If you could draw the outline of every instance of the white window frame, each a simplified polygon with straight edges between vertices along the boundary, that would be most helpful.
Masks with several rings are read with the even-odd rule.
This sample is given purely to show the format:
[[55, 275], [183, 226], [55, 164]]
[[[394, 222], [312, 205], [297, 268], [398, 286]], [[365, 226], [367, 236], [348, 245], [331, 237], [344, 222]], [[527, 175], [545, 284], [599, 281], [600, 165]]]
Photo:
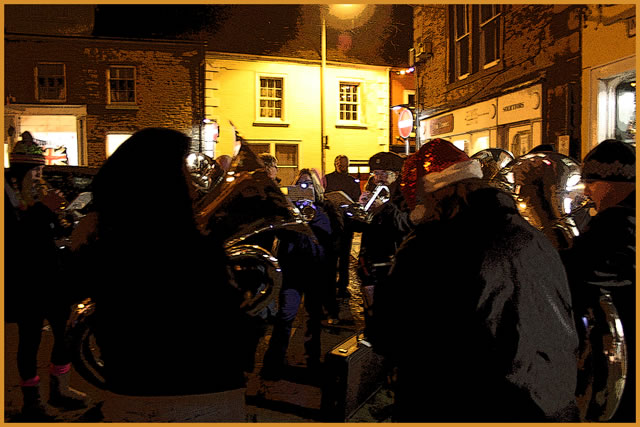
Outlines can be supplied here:
[[[110, 65], [107, 70], [107, 104], [112, 105], [119, 106], [121, 105], [125, 106], [129, 106], [136, 105], [137, 97], [137, 86], [136, 81], [137, 75], [137, 71], [135, 66], [123, 65]], [[133, 84], [133, 101], [112, 101], [112, 91], [111, 87], [112, 77], [112, 71], [115, 69], [133, 69], [133, 78], [132, 76]]]
[[[348, 126], [355, 126], [353, 125], [361, 126], [366, 122], [363, 120], [364, 112], [364, 104], [363, 100], [364, 86], [364, 81], [360, 79], [340, 78], [337, 82], [337, 108], [336, 121], [337, 125]], [[350, 101], [341, 101], [341, 85], [348, 85], [357, 86], [358, 89], [356, 102]], [[340, 116], [342, 104], [356, 105], [357, 118], [356, 120], [350, 119], [342, 119]]]
[[[620, 59], [591, 69], [589, 73], [590, 85], [588, 120], [589, 125], [588, 132], [589, 134], [587, 148], [583, 146], [582, 155], [583, 157], [600, 142], [614, 135], [612, 122], [615, 116], [614, 108], [615, 104], [615, 98], [611, 88], [613, 87], [623, 79], [635, 74], [636, 56], [632, 56]], [[618, 79], [617, 83], [614, 79]]]
[[[56, 62], [40, 62], [36, 64], [35, 73], [35, 82], [36, 98], [40, 102], [62, 102], [66, 101], [67, 97], [66, 72], [66, 66], [64, 63]], [[47, 76], [44, 78], [57, 78], [62, 77], [62, 88], [60, 92], [60, 96], [56, 98], [43, 97], [43, 92], [39, 83], [40, 73], [41, 69], [40, 68], [41, 65], [56, 65], [62, 66], [62, 75]]]
[[[287, 104], [286, 100], [288, 92], [287, 84], [287, 79], [285, 74], [263, 73], [256, 73], [255, 119], [255, 123], [285, 124], [286, 122], [287, 113], [286, 108]], [[282, 98], [280, 99], [281, 103], [281, 117], [261, 117], [260, 114], [261, 107], [260, 102], [262, 98], [261, 93], [261, 79], [282, 79]]]

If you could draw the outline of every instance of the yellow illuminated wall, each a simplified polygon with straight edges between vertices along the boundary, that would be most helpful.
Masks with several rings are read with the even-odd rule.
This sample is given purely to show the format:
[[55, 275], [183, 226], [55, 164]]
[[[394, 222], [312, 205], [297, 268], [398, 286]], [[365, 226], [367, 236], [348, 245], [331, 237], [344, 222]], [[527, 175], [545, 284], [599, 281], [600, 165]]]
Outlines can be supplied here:
[[[205, 71], [205, 118], [219, 122], [220, 132], [214, 153], [215, 157], [233, 152], [232, 122], [240, 135], [251, 143], [270, 144], [271, 153], [275, 154], [275, 144], [290, 144], [298, 146], [298, 168], [314, 168], [321, 171], [321, 119], [320, 62], [261, 56], [254, 56], [209, 52], [207, 56]], [[347, 154], [351, 160], [366, 160], [377, 152], [389, 150], [389, 67], [331, 63], [327, 64], [325, 71], [324, 97], [325, 103], [325, 133], [328, 137], [328, 147], [325, 151], [325, 173], [333, 172], [333, 160], [339, 154]], [[261, 76], [283, 80], [283, 113], [281, 119], [260, 119], [258, 109], [259, 80]], [[339, 82], [357, 83], [360, 91], [359, 106], [360, 117], [357, 123], [341, 123], [339, 119]]]
[[635, 4], [601, 5], [588, 5], [588, 10], [584, 18], [582, 44], [582, 124], [581, 128], [582, 142], [582, 158], [603, 138], [597, 126], [603, 122], [603, 117], [606, 113], [597, 109], [603, 110], [603, 98], [607, 96], [602, 90], [602, 83], [624, 74], [634, 74], [636, 61], [635, 8]]

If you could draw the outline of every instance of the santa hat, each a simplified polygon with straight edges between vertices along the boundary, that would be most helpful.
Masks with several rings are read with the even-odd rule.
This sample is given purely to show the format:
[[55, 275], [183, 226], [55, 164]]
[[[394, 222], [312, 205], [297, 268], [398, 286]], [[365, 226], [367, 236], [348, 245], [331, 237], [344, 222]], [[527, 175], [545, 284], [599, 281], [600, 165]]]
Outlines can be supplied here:
[[30, 132], [27, 131], [21, 134], [21, 139], [15, 146], [9, 156], [10, 164], [26, 164], [36, 166], [45, 164], [45, 157], [42, 149], [34, 140]]
[[617, 182], [635, 182], [635, 148], [630, 144], [618, 140], [611, 139], [603, 141], [599, 144], [586, 155], [583, 161], [582, 176], [584, 180], [597, 180]]
[[476, 159], [472, 159], [464, 152], [448, 141], [439, 138], [429, 141], [424, 145], [413, 155], [406, 160], [401, 175], [401, 189], [411, 209], [415, 208], [419, 194], [428, 193], [435, 191], [448, 185], [469, 178], [482, 178], [483, 174], [480, 162]]

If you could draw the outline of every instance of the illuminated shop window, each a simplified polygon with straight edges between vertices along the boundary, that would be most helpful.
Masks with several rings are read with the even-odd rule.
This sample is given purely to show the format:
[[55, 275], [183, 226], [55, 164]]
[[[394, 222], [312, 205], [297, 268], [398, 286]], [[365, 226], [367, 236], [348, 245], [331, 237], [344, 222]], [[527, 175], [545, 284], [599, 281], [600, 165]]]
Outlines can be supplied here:
[[39, 101], [62, 101], [66, 100], [65, 67], [63, 63], [38, 63], [36, 69], [36, 74], [38, 97]]
[[106, 154], [109, 158], [121, 144], [131, 136], [131, 134], [108, 134], [106, 140]]
[[627, 142], [635, 142], [636, 130], [636, 103], [635, 80], [623, 82], [617, 85], [615, 91], [616, 106], [615, 119], [615, 138]]
[[109, 90], [109, 104], [135, 104], [135, 67], [130, 67], [114, 66], [109, 68], [108, 72]]
[[340, 82], [339, 87], [339, 121], [355, 122], [359, 122], [360, 100], [360, 95], [359, 91], [360, 87], [359, 83], [351, 82]]

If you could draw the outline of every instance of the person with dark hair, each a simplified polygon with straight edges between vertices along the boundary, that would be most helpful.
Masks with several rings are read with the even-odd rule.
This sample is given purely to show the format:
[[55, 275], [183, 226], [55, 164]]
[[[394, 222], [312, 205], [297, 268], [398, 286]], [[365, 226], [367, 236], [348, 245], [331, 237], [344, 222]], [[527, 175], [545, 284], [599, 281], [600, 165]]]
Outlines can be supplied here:
[[355, 202], [357, 202], [361, 193], [360, 187], [354, 178], [348, 175], [349, 159], [346, 155], [337, 155], [334, 162], [335, 171], [325, 175], [323, 182], [325, 192], [338, 191], [343, 191]]
[[[361, 190], [357, 181], [348, 174], [349, 160], [346, 155], [337, 155], [334, 161], [335, 171], [325, 175], [324, 180], [324, 192], [343, 191], [354, 203], [358, 202], [361, 195]], [[351, 249], [354, 231], [347, 220], [345, 224], [344, 230], [341, 235], [341, 240], [339, 244], [338, 265], [338, 278], [336, 283], [337, 293], [338, 297], [350, 297], [348, 289], [349, 279], [349, 269], [351, 261]]]
[[585, 183], [585, 193], [594, 202], [597, 213], [591, 220], [584, 231], [574, 239], [573, 246], [561, 252], [576, 304], [588, 303], [587, 298], [592, 295], [609, 294], [613, 303], [619, 314], [626, 343], [627, 359], [626, 381], [619, 406], [611, 421], [632, 422], [636, 420], [635, 412], [636, 394], [636, 364], [635, 360], [636, 344], [636, 267], [636, 230], [635, 207], [636, 203], [635, 182], [636, 155], [634, 146], [625, 142], [610, 139], [600, 143], [587, 154], [582, 163], [582, 178]]
[[[343, 191], [356, 204], [360, 198], [361, 193], [360, 186], [353, 177], [349, 176], [349, 158], [342, 154], [337, 156], [334, 161], [335, 171], [324, 175], [324, 191], [328, 193], [332, 191]], [[349, 267], [351, 264], [351, 245], [353, 242], [353, 235], [354, 231], [348, 221], [344, 221], [345, 225], [341, 238], [338, 250], [338, 279], [336, 283], [337, 296], [345, 298], [350, 296], [348, 288], [349, 284]]]
[[19, 337], [17, 361], [24, 401], [22, 409], [23, 421], [51, 421], [53, 417], [40, 397], [40, 378], [37, 371], [37, 360], [44, 320], [48, 321], [53, 333], [54, 341], [49, 370], [50, 374], [50, 405], [68, 410], [86, 407], [88, 403], [87, 395], [69, 387], [70, 367], [71, 356], [65, 338], [65, 329], [73, 298], [63, 285], [62, 262], [55, 241], [55, 230], [60, 227], [54, 205], [63, 199], [57, 191], [49, 191], [45, 194], [39, 193], [35, 186], [45, 162], [42, 150], [33, 140], [29, 132], [25, 132], [9, 156], [10, 166], [5, 175], [5, 319], [10, 322], [17, 322]]
[[411, 210], [410, 216], [415, 228], [398, 249], [386, 286], [376, 291], [376, 315], [383, 327], [372, 344], [397, 370], [393, 419], [399, 422], [512, 422], [577, 421], [575, 394], [577, 379], [576, 355], [578, 340], [571, 307], [571, 296], [560, 257], [550, 242], [519, 215], [513, 197], [483, 180], [481, 164], [448, 141], [437, 139], [428, 142], [406, 161], [401, 186]]
[[[239, 289], [232, 285], [227, 270], [228, 258], [220, 244], [208, 236], [203, 236], [196, 227], [192, 205], [194, 190], [185, 161], [191, 140], [181, 132], [162, 128], [149, 128], [137, 132], [123, 143], [104, 163], [92, 182], [96, 226], [95, 235], [80, 251], [90, 251], [82, 256], [92, 261], [90, 268], [97, 272], [90, 295], [95, 302], [95, 335], [104, 365], [107, 387], [116, 393], [128, 395], [176, 395], [225, 392], [244, 389], [246, 362], [256, 349], [249, 345], [249, 321], [240, 308], [243, 299]], [[151, 175], [144, 165], [150, 153], [154, 153], [154, 169]], [[228, 405], [237, 405], [239, 417], [244, 410], [244, 402], [234, 401]]]

